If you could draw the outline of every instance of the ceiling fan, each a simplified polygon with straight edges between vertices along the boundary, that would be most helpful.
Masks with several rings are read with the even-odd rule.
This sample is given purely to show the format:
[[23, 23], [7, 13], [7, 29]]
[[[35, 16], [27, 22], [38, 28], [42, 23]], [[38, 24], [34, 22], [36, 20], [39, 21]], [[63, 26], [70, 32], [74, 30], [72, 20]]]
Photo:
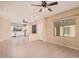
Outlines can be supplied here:
[[47, 10], [51, 12], [53, 10], [47, 7], [50, 6], [57, 5], [59, 3], [57, 2], [53, 2], [48, 4], [46, 1], [41, 1], [43, 2], [39, 5], [36, 5], [32, 4], [32, 6], [44, 7], [39, 10], [40, 13], [43, 9], [47, 8]]
[[28, 22], [23, 19], [23, 24], [24, 22], [23, 26], [27, 26], [27, 24]]

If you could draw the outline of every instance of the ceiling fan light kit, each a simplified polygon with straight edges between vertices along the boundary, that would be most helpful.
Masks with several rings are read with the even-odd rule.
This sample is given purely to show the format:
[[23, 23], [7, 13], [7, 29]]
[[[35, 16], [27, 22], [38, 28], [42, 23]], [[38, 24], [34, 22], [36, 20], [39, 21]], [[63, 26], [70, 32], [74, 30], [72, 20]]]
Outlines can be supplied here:
[[49, 8], [49, 6], [53, 6], [58, 4], [58, 2], [54, 2], [47, 4], [47, 2], [46, 1], [42, 1], [41, 5], [31, 5], [34, 6], [43, 7], [38, 11], [41, 12], [46, 10], [47, 12], [47, 10], [51, 12], [53, 10]]

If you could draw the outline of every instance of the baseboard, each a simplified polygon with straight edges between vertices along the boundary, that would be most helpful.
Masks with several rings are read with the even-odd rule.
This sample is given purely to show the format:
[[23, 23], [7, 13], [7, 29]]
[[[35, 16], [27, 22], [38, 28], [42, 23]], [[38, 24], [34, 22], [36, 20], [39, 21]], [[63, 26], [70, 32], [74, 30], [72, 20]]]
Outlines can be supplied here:
[[78, 50], [79, 52], [79, 49], [77, 48], [76, 48], [69, 46], [59, 43], [52, 42], [44, 40], [46, 41], [43, 42], [48, 42], [54, 44], [65, 47], [70, 48], [76, 50]]

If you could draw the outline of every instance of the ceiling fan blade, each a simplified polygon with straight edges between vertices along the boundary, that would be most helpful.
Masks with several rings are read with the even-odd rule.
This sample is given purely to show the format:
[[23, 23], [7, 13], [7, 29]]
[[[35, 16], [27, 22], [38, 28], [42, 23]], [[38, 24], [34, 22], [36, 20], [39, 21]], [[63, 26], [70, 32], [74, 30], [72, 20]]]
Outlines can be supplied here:
[[46, 3], [46, 1], [42, 1], [42, 3]]
[[22, 24], [23, 26], [27, 26], [27, 24]]
[[58, 3], [59, 2], [54, 2], [47, 5], [48, 6], [57, 5]]
[[24, 24], [25, 23], [29, 23], [28, 22], [23, 19]]
[[32, 6], [36, 6], [41, 7], [41, 5], [36, 5], [32, 4]]
[[39, 11], [40, 13], [42, 11], [42, 7]]
[[47, 9], [51, 12], [53, 10], [49, 8]]

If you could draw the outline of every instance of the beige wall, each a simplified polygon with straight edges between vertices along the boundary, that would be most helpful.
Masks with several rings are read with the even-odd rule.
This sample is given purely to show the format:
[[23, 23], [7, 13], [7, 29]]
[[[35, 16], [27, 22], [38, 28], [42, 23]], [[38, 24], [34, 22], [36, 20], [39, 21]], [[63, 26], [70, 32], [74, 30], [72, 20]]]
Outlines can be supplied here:
[[[44, 41], [50, 42], [53, 43], [64, 46], [72, 48], [77, 49], [79, 50], [79, 7], [77, 8], [76, 8], [69, 10], [65, 12], [60, 13], [52, 16], [45, 17], [44, 28]], [[76, 22], [76, 37], [62, 37], [54, 36], [54, 21], [55, 19], [59, 19], [70, 16], [72, 16], [75, 15], [76, 19], [75, 18]]]
[[[39, 17], [37, 20], [30, 22], [28, 26], [29, 26], [29, 30], [28, 28], [29, 32], [29, 41], [39, 40], [43, 40], [43, 27], [44, 29], [43, 25], [44, 27], [43, 22], [44, 22], [42, 18], [39, 19]], [[32, 33], [32, 25], [35, 25], [36, 23], [37, 29], [37, 33], [35, 34]]]
[[0, 41], [2, 41], [6, 40], [10, 38], [10, 33], [11, 25], [9, 20], [3, 17], [0, 17]]

